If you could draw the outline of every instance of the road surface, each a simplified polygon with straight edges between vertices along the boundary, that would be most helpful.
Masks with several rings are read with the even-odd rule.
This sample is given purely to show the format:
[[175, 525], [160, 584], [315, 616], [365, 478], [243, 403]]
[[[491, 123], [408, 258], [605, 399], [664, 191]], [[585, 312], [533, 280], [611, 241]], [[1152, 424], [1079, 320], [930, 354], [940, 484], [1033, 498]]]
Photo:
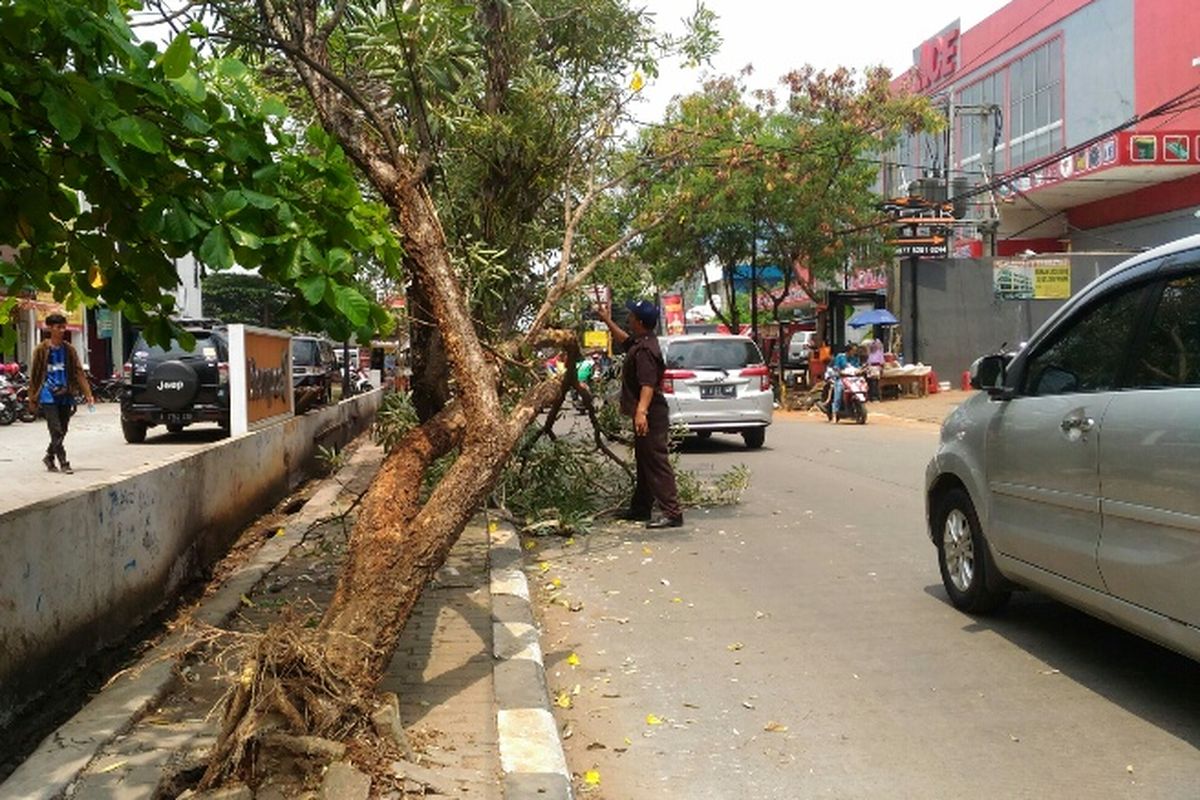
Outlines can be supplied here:
[[791, 418], [772, 426], [762, 451], [747, 452], [730, 436], [689, 447], [683, 465], [709, 472], [741, 461], [753, 469], [752, 485], [739, 507], [688, 513], [686, 528], [661, 533], [621, 524], [571, 541], [540, 539], [532, 558], [538, 591], [549, 686], [564, 733], [569, 764], [589, 798], [677, 800], [752, 798], [1196, 798], [1200, 791], [1200, 665], [1033, 593], [1020, 594], [996, 617], [973, 619], [948, 605], [922, 518], [922, 470], [936, 443], [937, 426], [873, 416], [866, 427]]

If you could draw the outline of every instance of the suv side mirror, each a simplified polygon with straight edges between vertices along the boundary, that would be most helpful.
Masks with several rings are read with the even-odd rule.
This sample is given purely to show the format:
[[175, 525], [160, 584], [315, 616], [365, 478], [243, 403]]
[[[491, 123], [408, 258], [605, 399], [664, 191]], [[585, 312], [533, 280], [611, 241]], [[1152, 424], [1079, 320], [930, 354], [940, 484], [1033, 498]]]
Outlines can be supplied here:
[[994, 354], [978, 358], [971, 366], [969, 375], [970, 379], [970, 386], [975, 389], [986, 391], [993, 397], [1005, 398], [1008, 394], [1005, 385], [1007, 374], [1007, 367], [1012, 357], [1011, 354]]

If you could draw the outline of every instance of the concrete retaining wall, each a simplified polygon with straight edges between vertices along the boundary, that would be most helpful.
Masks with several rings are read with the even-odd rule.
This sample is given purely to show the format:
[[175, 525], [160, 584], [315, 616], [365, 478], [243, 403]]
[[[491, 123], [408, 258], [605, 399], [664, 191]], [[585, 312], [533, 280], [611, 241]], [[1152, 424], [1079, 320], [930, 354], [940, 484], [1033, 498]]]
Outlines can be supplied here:
[[124, 474], [108, 484], [0, 514], [0, 729], [23, 707], [51, 690], [56, 679], [98, 650], [121, 640], [177, 594], [182, 585], [223, 554], [248, 522], [269, 508], [314, 471], [317, 446], [342, 445], [369, 427], [382, 400], [378, 390], [176, 458], [166, 463]]
[[[1011, 350], [1028, 339], [1066, 300], [1009, 300], [997, 298], [994, 293], [993, 258], [974, 259], [922, 260], [918, 274], [918, 359], [934, 368], [941, 380], [948, 380], [957, 388], [960, 376], [978, 356], [994, 352], [1005, 342]], [[1046, 256], [1069, 259], [1071, 264], [1071, 291], [1073, 296], [1097, 277], [1121, 262], [1129, 256], [1098, 254], [1054, 254]], [[899, 302], [903, 341], [902, 350], [908, 363], [913, 361], [912, 324], [912, 269], [906, 262], [901, 271]]]

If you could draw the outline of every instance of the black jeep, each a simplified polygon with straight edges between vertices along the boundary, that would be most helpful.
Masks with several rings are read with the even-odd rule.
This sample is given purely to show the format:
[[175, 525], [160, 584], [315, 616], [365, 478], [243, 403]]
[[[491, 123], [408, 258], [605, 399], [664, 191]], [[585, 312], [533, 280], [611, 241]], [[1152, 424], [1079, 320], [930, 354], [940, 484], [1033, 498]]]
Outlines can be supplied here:
[[149, 344], [140, 334], [134, 345], [130, 361], [124, 368], [124, 389], [121, 402], [121, 421], [125, 441], [139, 444], [145, 440], [148, 428], [164, 423], [168, 431], [175, 433], [196, 422], [215, 422], [228, 431], [230, 424], [230, 406], [228, 372], [228, 341], [225, 326], [207, 320], [181, 324], [182, 328], [196, 337], [194, 347], [187, 351], [174, 339], [167, 348]]

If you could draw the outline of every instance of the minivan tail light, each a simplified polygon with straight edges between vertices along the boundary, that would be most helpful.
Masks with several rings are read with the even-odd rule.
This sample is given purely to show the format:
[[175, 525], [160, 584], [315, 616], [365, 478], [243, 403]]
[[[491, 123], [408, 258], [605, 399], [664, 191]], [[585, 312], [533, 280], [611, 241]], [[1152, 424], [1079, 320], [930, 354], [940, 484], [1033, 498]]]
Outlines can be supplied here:
[[122, 365], [122, 373], [124, 382], [131, 383], [133, 376], [133, 368], [132, 363], [127, 362]]
[[217, 364], [218, 376], [218, 383], [221, 385], [227, 385], [229, 381], [229, 368], [227, 363], [223, 362]]
[[674, 394], [675, 390], [674, 383], [677, 380], [682, 380], [696, 377], [695, 373], [691, 371], [685, 370], [667, 369], [664, 374], [661, 384], [662, 393], [667, 394]]
[[756, 377], [760, 378], [760, 391], [769, 391], [771, 388], [771, 376], [769, 368], [764, 365], [745, 368], [739, 373], [743, 377], [751, 378]]

